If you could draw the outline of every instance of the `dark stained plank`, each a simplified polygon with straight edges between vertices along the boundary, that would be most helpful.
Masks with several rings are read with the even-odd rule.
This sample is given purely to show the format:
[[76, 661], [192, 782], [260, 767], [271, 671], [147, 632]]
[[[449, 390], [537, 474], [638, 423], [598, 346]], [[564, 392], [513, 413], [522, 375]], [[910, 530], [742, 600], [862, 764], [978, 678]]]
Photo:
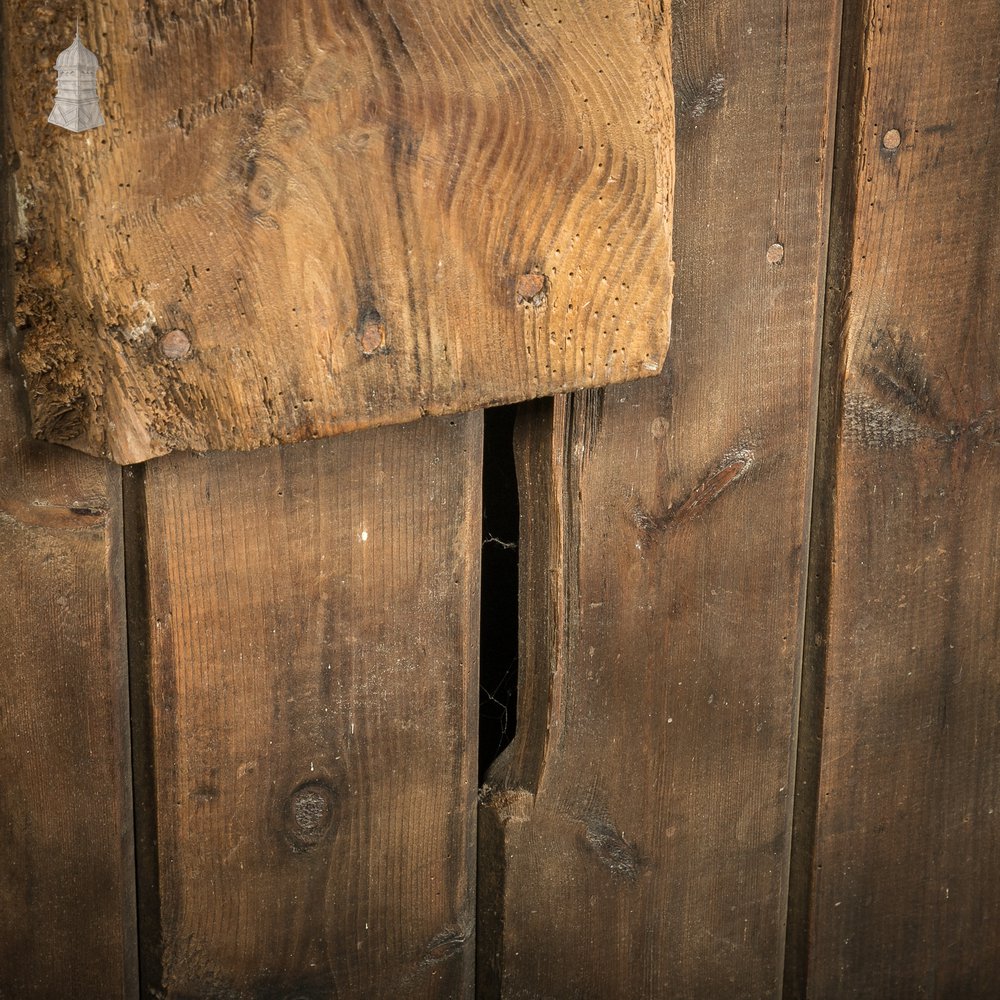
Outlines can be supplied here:
[[481, 990], [485, 997], [770, 997], [780, 993], [790, 832], [790, 802], [801, 636], [829, 178], [828, 125], [834, 94], [839, 21], [837, 4], [730, 2], [675, 4], [673, 58], [678, 114], [674, 337], [661, 379], [577, 394], [547, 415], [536, 406], [526, 413], [521, 445], [522, 531], [523, 687], [515, 742], [491, 773], [480, 822]]
[[1000, 166], [1000, 9], [993, 0], [974, 0], [957, 8], [938, 0], [922, 5], [853, 2], [845, 20], [844, 73], [839, 124], [834, 218], [840, 230], [831, 247], [826, 406], [819, 476], [824, 494], [808, 646], [816, 651], [808, 665], [813, 689], [804, 702], [804, 773], [817, 775], [814, 853], [803, 863], [811, 884], [808, 936], [798, 944], [798, 975], [787, 995], [820, 998], [903, 997], [996, 998], [1000, 979], [1000, 768], [996, 751], [1000, 734], [1000, 363]]
[[146, 690], [137, 709], [150, 796], [142, 802], [140, 908], [146, 995], [180, 997], [468, 997], [473, 986], [481, 442], [481, 413], [248, 454], [174, 456], [149, 463], [134, 489], [139, 517], [131, 532], [146, 547], [135, 570], [137, 628], [145, 637], [134, 651]]
[[5, 340], [10, 314], [10, 194], [5, 170], [0, 172], [0, 317], [5, 331], [0, 334], [0, 711], [0, 996], [7, 998], [132, 998], [137, 990], [128, 687], [122, 557], [121, 472], [101, 461], [30, 439], [26, 401]]
[[646, 376], [659, 372], [667, 348], [672, 269], [673, 110], [663, 0], [481, 2], [477, 0], [195, 0], [181, 5], [158, 0], [86, 0], [82, 36], [103, 62], [99, 80], [107, 125], [77, 136], [45, 124], [54, 93], [53, 61], [72, 38], [76, 1], [2, 0], [16, 29], [7, 43], [26, 248], [18, 295], [34, 319], [21, 352], [38, 434], [122, 462], [136, 462], [174, 450], [245, 449]]

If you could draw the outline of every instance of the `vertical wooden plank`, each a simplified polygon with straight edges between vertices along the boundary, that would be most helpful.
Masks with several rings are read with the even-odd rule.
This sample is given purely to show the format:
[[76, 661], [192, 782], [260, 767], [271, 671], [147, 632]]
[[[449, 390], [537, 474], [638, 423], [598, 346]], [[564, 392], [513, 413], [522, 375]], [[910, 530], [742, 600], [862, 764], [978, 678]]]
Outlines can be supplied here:
[[146, 805], [145, 869], [141, 901], [148, 946], [143, 958], [147, 993], [168, 997], [421, 997], [468, 996], [473, 985], [481, 413], [249, 454], [171, 457], [149, 463], [137, 492], [145, 549], [141, 603], [145, 610], [146, 754], [155, 799]]
[[674, 337], [663, 377], [650, 384], [578, 394], [546, 416], [534, 409], [521, 438], [523, 608], [532, 622], [522, 649], [524, 680], [516, 741], [492, 772], [482, 816], [481, 887], [499, 894], [495, 908], [482, 898], [481, 985], [486, 996], [768, 997], [780, 991], [789, 844], [791, 769], [801, 641], [828, 181], [827, 133], [836, 77], [839, 25], [837, 4], [728, 2], [674, 5], [674, 82], [678, 106]]
[[[1000, 769], [995, 752], [1000, 731], [1000, 462], [1000, 341], [1000, 258], [998, 252], [1000, 9], [993, 0], [974, 0], [958, 10], [940, 0], [918, 5], [852, 0], [845, 23], [845, 79], [839, 133], [835, 216], [843, 227], [831, 256], [827, 371], [830, 387], [821, 470], [826, 486], [815, 595], [811, 754], [819, 757], [808, 964], [809, 997], [995, 997], [1000, 976]], [[794, 996], [807, 991], [800, 977]]]
[[[13, 328], [11, 285], [14, 202], [6, 150], [0, 170], [0, 429], [0, 709], [0, 997], [134, 997], [137, 983], [127, 669], [122, 568], [120, 472], [109, 464], [30, 439], [25, 398], [7, 340]], [[8, 102], [1, 97], [0, 119]]]

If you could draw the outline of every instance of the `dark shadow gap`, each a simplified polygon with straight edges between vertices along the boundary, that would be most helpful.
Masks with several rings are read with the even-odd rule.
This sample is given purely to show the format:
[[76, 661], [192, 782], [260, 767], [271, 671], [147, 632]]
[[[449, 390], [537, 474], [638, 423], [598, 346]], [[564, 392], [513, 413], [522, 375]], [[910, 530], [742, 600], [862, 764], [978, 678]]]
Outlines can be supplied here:
[[783, 970], [782, 1000], [806, 1000], [808, 989], [812, 902], [816, 869], [816, 839], [819, 811], [826, 676], [826, 642], [834, 547], [834, 521], [844, 362], [842, 335], [850, 296], [852, 247], [855, 239], [856, 199], [855, 178], [863, 88], [867, 24], [852, 4], [843, 4], [837, 89], [830, 127], [835, 139], [831, 177], [816, 428], [802, 657], [798, 696], [798, 721], [794, 752], [794, 786]]
[[518, 407], [512, 405], [485, 410], [484, 428], [480, 662], [479, 779], [481, 784], [488, 768], [512, 740], [516, 726], [518, 679], [518, 574], [519, 506], [514, 451], [514, 426]]
[[131, 465], [122, 469], [125, 583], [132, 741], [132, 758], [137, 920], [140, 996], [158, 996], [162, 978], [162, 935], [159, 900], [160, 865], [157, 844], [157, 815], [155, 761], [152, 744], [152, 722], [150, 688], [148, 568], [147, 564], [145, 504], [145, 465]]

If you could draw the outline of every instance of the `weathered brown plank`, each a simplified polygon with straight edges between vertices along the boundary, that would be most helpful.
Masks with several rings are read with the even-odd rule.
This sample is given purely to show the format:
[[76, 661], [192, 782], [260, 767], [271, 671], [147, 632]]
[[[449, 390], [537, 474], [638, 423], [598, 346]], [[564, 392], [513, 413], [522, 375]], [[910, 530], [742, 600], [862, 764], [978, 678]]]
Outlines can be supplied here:
[[[546, 419], [535, 410], [522, 439], [522, 609], [532, 623], [522, 650], [524, 684], [515, 743], [493, 771], [481, 821], [481, 986], [488, 997], [493, 974], [504, 997], [768, 997], [780, 991], [790, 823], [791, 766], [801, 635], [828, 184], [827, 130], [836, 73], [839, 17], [836, 4], [728, 1], [705, 9], [699, 4], [676, 5], [673, 49], [678, 115], [675, 337], [661, 380], [576, 395]], [[497, 908], [489, 907], [484, 889], [498, 893]]]
[[8, 351], [5, 333], [11, 318], [11, 192], [5, 156], [0, 174], [0, 404], [0, 838], [0, 997], [131, 998], [137, 989], [127, 670], [122, 577], [120, 473], [107, 463], [31, 440], [22, 390]]
[[106, 127], [77, 137], [46, 124], [55, 78], [38, 67], [71, 41], [76, 0], [4, 0], [18, 29], [8, 43], [27, 257], [19, 275], [26, 367], [36, 430], [45, 437], [129, 463], [177, 449], [253, 448], [657, 373], [667, 347], [672, 264], [669, 249], [673, 151], [669, 49], [660, 0], [605, 0], [601, 3], [481, 3], [476, 0], [337, 0], [323, 3], [198, 0], [187, 4], [109, 0], [84, 5], [83, 33], [100, 55]]
[[943, 2], [892, 5], [858, 0], [846, 20], [834, 218], [841, 227], [831, 255], [827, 372], [829, 387], [820, 469], [826, 502], [819, 531], [808, 666], [813, 682], [803, 742], [805, 774], [819, 753], [814, 855], [804, 864], [812, 886], [809, 938], [799, 942], [799, 975], [788, 994], [815, 997], [995, 997], [1000, 976], [1000, 838], [998, 742], [1000, 735], [1000, 426], [998, 318], [1000, 314], [1000, 258], [998, 254], [1000, 8], [991, 0], [975, 0], [957, 9]]
[[145, 538], [144, 596], [146, 649], [141, 670], [147, 685], [143, 723], [153, 799], [143, 803], [143, 879], [140, 890], [146, 988], [168, 997], [256, 997], [260, 996], [415, 997], [468, 996], [473, 984], [481, 413], [244, 455], [175, 456], [149, 463], [139, 487], [137, 536]]

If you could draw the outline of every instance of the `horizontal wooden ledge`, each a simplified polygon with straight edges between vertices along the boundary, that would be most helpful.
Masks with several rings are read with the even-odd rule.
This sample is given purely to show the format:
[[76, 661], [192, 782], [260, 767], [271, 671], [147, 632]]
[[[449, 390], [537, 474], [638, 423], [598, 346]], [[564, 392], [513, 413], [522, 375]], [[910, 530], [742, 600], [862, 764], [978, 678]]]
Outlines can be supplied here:
[[669, 340], [674, 141], [669, 35], [659, 4], [620, 0], [563, 9], [529, 2], [511, 11], [466, 0], [389, 0], [379, 5], [235, 5], [159, 19], [155, 4], [137, 15], [125, 0], [111, 0], [80, 30], [102, 61], [98, 84], [106, 126], [77, 135], [45, 125], [55, 82], [36, 70], [39, 53], [58, 53], [72, 27], [25, 16], [18, 0], [2, 0], [17, 43], [7, 45], [18, 202], [16, 321], [34, 431], [38, 436], [127, 464], [178, 450], [249, 449], [655, 375], [662, 367]]

